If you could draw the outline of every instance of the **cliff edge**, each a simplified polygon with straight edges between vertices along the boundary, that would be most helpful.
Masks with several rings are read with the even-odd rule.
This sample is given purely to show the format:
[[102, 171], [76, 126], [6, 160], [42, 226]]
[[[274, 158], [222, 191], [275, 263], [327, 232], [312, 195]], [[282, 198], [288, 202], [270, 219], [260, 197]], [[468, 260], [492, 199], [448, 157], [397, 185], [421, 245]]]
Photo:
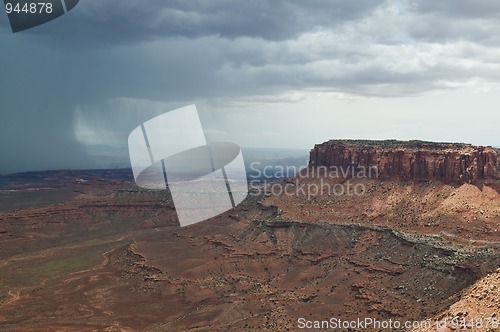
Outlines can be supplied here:
[[453, 143], [440, 143], [420, 141], [408, 141], [386, 140], [381, 141], [365, 140], [332, 140], [315, 146], [310, 152], [309, 167], [377, 167], [380, 179], [396, 177], [406, 180], [424, 181], [429, 180], [438, 180], [447, 183], [475, 183], [487, 180], [495, 180], [500, 178], [500, 150], [492, 147], [475, 146], [467, 144]]

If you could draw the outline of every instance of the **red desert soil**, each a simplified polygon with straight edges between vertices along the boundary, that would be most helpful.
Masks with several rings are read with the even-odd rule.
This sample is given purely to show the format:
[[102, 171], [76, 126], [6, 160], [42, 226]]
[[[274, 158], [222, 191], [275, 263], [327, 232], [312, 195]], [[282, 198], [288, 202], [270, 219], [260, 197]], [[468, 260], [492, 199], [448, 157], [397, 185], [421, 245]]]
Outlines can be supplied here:
[[428, 332], [434, 331], [443, 332], [457, 330], [468, 330], [481, 332], [492, 331], [500, 331], [500, 268], [498, 270], [488, 275], [463, 291], [460, 300], [455, 303], [448, 309], [442, 313], [432, 318], [430, 322], [438, 322], [438, 326], [434, 325], [430, 328], [414, 330]]
[[[468, 247], [483, 246], [495, 246], [498, 250], [500, 239], [500, 196], [497, 190], [485, 184], [479, 186], [470, 184], [454, 185], [447, 185], [437, 181], [428, 181], [421, 183], [404, 182], [397, 180], [361, 180], [351, 179], [351, 185], [362, 183], [366, 188], [366, 194], [361, 196], [345, 196], [326, 195], [311, 197], [300, 195], [289, 195], [271, 196], [265, 199], [264, 204], [275, 206], [281, 211], [280, 218], [287, 220], [300, 220], [307, 223], [350, 224], [387, 228], [401, 231], [407, 234], [426, 235]], [[484, 324], [482, 328], [468, 329], [475, 331], [500, 331], [500, 271], [490, 274], [456, 295], [457, 302], [440, 314], [427, 317], [434, 325], [429, 329], [417, 329], [413, 331], [436, 331], [435, 322], [447, 319], [449, 328], [440, 328], [439, 331], [454, 331], [452, 322], [462, 322], [464, 318], [469, 323], [471, 319], [482, 320]], [[320, 184], [319, 180], [297, 178], [291, 181], [273, 186], [289, 186], [289, 192], [293, 192], [303, 184]], [[370, 239], [365, 239], [363, 246], [371, 247]], [[275, 187], [273, 192], [280, 192], [279, 188]], [[499, 266], [498, 260], [492, 267]], [[340, 182], [333, 180], [330, 185]], [[269, 193], [273, 188], [267, 188]]]
[[[388, 180], [384, 181], [367, 179], [314, 179], [298, 177], [286, 183], [269, 185], [266, 192], [283, 193], [283, 195], [268, 197], [263, 204], [277, 206], [282, 212], [282, 218], [314, 223], [318, 221], [337, 224], [361, 224], [386, 227], [419, 234], [436, 235], [461, 243], [477, 244], [500, 241], [500, 193], [487, 183], [479, 185], [466, 184], [458, 185], [449, 185], [436, 181], [427, 181], [418, 183], [396, 180]], [[347, 192], [347, 185], [353, 187], [360, 184], [365, 191], [362, 195], [337, 195], [329, 188], [338, 188], [337, 192]], [[314, 190], [323, 186], [325, 195], [307, 195], [308, 186]], [[285, 186], [289, 186], [286, 190], [294, 195], [285, 195]], [[300, 188], [305, 188], [306, 196], [301, 193]]]
[[[0, 298], [0, 331], [221, 331], [298, 330], [298, 319], [325, 320], [336, 318], [344, 321], [367, 317], [383, 320], [414, 321], [458, 316], [477, 318], [498, 315], [498, 268], [500, 264], [500, 200], [497, 181], [491, 179], [470, 183], [449, 183], [436, 179], [414, 181], [389, 178], [385, 179], [327, 179], [333, 184], [350, 182], [366, 186], [364, 195], [323, 195], [311, 197], [304, 195], [267, 195], [258, 188], [237, 208], [213, 219], [183, 228], [179, 227], [170, 195], [166, 192], [140, 189], [131, 183], [120, 181], [89, 181], [85, 183], [58, 183], [44, 199], [31, 206], [25, 201], [17, 209], [0, 208]], [[319, 179], [298, 177], [276, 185], [293, 187], [318, 183]], [[15, 192], [15, 200], [33, 196], [32, 187]], [[9, 202], [11, 192], [6, 191], [1, 194]]]

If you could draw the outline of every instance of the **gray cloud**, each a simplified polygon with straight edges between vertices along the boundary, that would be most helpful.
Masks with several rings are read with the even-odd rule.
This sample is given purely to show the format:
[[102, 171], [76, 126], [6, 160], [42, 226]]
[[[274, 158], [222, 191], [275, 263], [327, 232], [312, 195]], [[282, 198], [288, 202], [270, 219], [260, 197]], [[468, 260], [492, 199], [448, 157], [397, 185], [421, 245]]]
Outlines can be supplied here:
[[441, 0], [439, 1], [427, 0], [414, 1], [412, 5], [418, 12], [428, 14], [435, 14], [440, 15], [444, 18], [457, 17], [463, 19], [478, 18], [482, 19], [489, 18], [498, 19], [498, 15], [500, 14], [500, 2], [493, 0], [478, 0], [474, 1], [464, 0]]
[[415, 40], [425, 41], [439, 43], [448, 43], [458, 41], [469, 41], [475, 43], [491, 46], [496, 46], [500, 40], [498, 35], [498, 31], [500, 24], [500, 5], [497, 1], [491, 0], [468, 1], [466, 0], [448, 0], [438, 1], [424, 0], [420, 1], [409, 2], [407, 7], [408, 13], [406, 19], [404, 28], [409, 36]]
[[97, 39], [105, 38], [109, 42], [130, 42], [134, 40], [143, 40], [168, 37], [179, 37], [194, 38], [212, 36], [227, 38], [249, 37], [270, 40], [281, 40], [292, 39], [305, 32], [325, 28], [334, 28], [345, 22], [362, 18], [384, 2], [383, 0], [361, 0], [357, 1], [323, 0], [302, 1], [298, 0], [248, 1], [231, 1], [227, 0], [211, 1], [166, 1], [154, 0], [146, 3], [128, 0], [112, 0], [108, 1], [88, 0], [80, 4], [73, 17], [73, 23], [80, 33], [90, 34]]

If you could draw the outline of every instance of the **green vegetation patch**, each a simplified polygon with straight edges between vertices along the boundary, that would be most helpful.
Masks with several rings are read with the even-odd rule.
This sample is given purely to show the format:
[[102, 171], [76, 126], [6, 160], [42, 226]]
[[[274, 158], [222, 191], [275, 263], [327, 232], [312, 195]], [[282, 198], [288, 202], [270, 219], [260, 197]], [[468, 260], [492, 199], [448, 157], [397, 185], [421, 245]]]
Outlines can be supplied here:
[[99, 264], [99, 259], [93, 256], [84, 254], [72, 257], [58, 259], [43, 263], [38, 269], [38, 274], [42, 277], [51, 277], [72, 272], [83, 270]]

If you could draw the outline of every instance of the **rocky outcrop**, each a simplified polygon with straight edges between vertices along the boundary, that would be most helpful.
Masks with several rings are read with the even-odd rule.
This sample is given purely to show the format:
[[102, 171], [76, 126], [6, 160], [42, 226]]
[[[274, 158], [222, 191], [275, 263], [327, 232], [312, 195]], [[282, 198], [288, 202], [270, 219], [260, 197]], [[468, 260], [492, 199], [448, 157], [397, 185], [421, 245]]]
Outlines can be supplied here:
[[438, 180], [448, 183], [474, 183], [489, 179], [499, 179], [500, 163], [500, 150], [491, 147], [475, 146], [467, 144], [449, 143], [439, 143], [419, 141], [403, 141], [389, 140], [381, 141], [359, 140], [331, 140], [316, 146], [310, 152], [309, 166], [314, 167], [322, 166], [344, 168], [351, 167], [362, 168], [377, 167], [379, 179], [396, 177], [406, 180]]

